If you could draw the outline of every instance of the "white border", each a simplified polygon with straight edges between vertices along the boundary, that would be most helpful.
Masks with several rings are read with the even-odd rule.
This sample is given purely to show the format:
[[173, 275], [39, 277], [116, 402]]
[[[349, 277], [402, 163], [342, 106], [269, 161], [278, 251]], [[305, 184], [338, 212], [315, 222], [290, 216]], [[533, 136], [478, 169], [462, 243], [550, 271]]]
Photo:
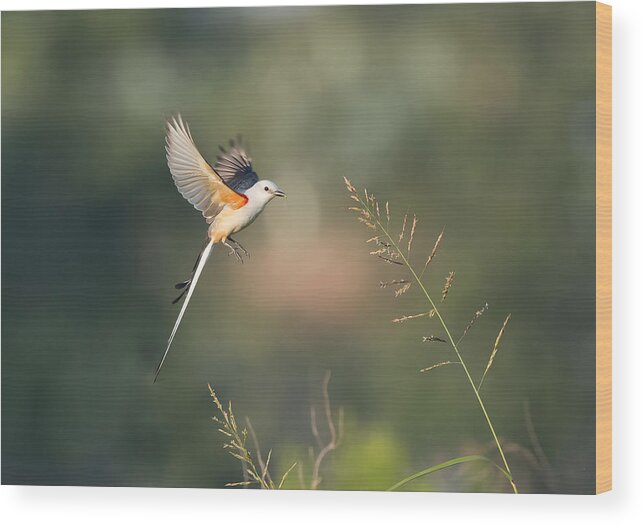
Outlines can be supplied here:
[[[350, 523], [404, 525], [414, 523], [536, 526], [566, 524], [639, 524], [643, 486], [643, 456], [640, 452], [643, 426], [642, 395], [643, 348], [640, 328], [643, 297], [641, 273], [641, 241], [643, 181], [640, 158], [641, 137], [636, 135], [643, 121], [641, 98], [643, 91], [641, 60], [643, 56], [642, 2], [638, 0], [612, 0], [613, 9], [614, 127], [613, 168], [614, 267], [614, 327], [614, 491], [598, 497], [435, 494], [394, 494], [359, 492], [282, 492], [278, 493], [214, 490], [111, 488], [0, 487], [0, 516], [6, 524], [46, 524], [50, 526], [82, 524], [113, 525], [121, 523], [183, 526], [187, 524], [222, 524], [228, 521], [249, 524], [341, 525]], [[224, 5], [274, 5], [269, 1], [229, 1], [219, 2], [196, 0], [185, 2], [154, 0], [56, 0], [0, 0], [1, 10], [160, 7], [190, 7]], [[339, 4], [343, 2], [290, 2], [286, 0], [278, 5]], [[352, 0], [344, 3], [401, 3]]]

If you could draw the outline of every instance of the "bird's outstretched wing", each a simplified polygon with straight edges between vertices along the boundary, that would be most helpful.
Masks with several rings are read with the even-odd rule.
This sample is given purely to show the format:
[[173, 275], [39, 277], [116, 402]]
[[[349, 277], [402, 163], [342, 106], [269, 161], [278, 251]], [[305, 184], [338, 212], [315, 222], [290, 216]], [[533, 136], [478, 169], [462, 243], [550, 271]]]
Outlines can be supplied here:
[[169, 168], [176, 186], [181, 195], [202, 213], [208, 223], [212, 222], [216, 216], [227, 204], [235, 208], [239, 208], [247, 204], [248, 198], [229, 186], [221, 176], [207, 163], [198, 150], [193, 140], [187, 123], [178, 115], [167, 122], [166, 144], [167, 160]]
[[237, 192], [243, 192], [250, 188], [258, 181], [258, 177], [252, 166], [251, 160], [240, 140], [231, 140], [229, 149], [227, 150], [220, 146], [221, 154], [217, 156], [217, 159], [214, 165], [214, 169], [221, 177], [226, 184]]

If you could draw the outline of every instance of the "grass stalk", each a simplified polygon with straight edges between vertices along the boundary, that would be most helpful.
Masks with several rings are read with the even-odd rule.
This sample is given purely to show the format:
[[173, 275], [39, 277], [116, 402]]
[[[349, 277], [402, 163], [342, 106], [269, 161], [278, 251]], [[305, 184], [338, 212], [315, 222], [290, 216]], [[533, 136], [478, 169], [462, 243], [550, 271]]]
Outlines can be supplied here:
[[425, 469], [413, 474], [397, 483], [388, 489], [387, 491], [394, 491], [413, 481], [422, 477], [459, 464], [476, 461], [483, 461], [491, 464], [511, 482], [512, 482], [512, 476], [504, 469], [485, 457], [480, 455], [469, 455], [452, 459]]
[[[440, 311], [423, 283], [421, 278], [411, 265], [407, 255], [404, 252], [399, 245], [403, 237], [404, 229], [398, 240], [391, 235], [388, 228], [384, 226], [378, 217], [371, 208], [368, 201], [364, 201], [360, 195], [356, 192], [352, 194], [364, 209], [368, 211], [370, 215], [369, 220], [381, 230], [388, 240], [388, 242], [398, 255], [402, 263], [407, 267], [413, 278], [427, 300], [445, 332], [463, 370], [487, 424], [506, 471], [509, 475], [509, 479], [513, 492], [517, 494], [518, 490], [514, 480], [507, 460], [491, 419], [477, 387], [446, 322]], [[406, 215], [404, 223], [406, 224]]]
[[[228, 403], [227, 410], [217, 396], [213, 388], [208, 384], [211, 397], [219, 412], [219, 416], [214, 416], [213, 420], [219, 424], [219, 430], [225, 437], [223, 447], [233, 457], [241, 462], [244, 473], [244, 481], [228, 483], [225, 487], [246, 487], [256, 483], [262, 489], [268, 490], [281, 489], [288, 475], [297, 464], [296, 462], [284, 473], [278, 486], [275, 485], [269, 471], [269, 466], [273, 450], [270, 450], [264, 463], [259, 447], [258, 441], [249, 419], [246, 420], [248, 428], [239, 428], [235, 415], [232, 409], [232, 402]], [[253, 455], [247, 445], [248, 430], [249, 427], [256, 448], [255, 452], [259, 465], [255, 463]]]

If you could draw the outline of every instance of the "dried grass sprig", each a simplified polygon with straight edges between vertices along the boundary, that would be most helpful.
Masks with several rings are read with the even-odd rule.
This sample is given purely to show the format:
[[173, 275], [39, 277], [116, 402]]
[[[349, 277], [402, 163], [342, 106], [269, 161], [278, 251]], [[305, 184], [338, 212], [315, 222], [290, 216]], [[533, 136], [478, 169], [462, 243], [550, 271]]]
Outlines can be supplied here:
[[478, 390], [480, 390], [488, 372], [493, 364], [496, 355], [499, 349], [500, 342], [505, 332], [508, 323], [511, 318], [511, 313], [506, 318], [495, 340], [493, 348], [488, 362], [480, 381], [478, 386]]
[[412, 315], [406, 315], [392, 320], [393, 323], [402, 323], [409, 320], [427, 316], [432, 318], [435, 314], [435, 310], [431, 310], [424, 313], [423, 313]]
[[431, 252], [428, 258], [425, 263], [423, 270], [420, 274], [420, 278], [423, 276], [436, 254], [444, 234], [444, 227], [435, 242]]
[[408, 212], [404, 217], [402, 227], [399, 236], [398, 243], [401, 243], [403, 239], [405, 234], [407, 221], [408, 217]]
[[254, 449], [256, 453], [258, 463], [262, 473], [262, 477], [265, 481], [267, 477], [268, 484], [273, 484], [272, 480], [268, 471], [268, 467], [272, 450], [269, 451], [268, 460], [264, 462], [261, 452], [258, 439], [251, 422], [249, 418], [246, 416], [245, 420], [248, 431], [251, 438], [253, 442]]
[[412, 284], [413, 283], [407, 282], [395, 291], [395, 298], [399, 297], [407, 292], [410, 288]]
[[354, 194], [358, 193], [357, 192], [356, 188], [354, 187], [350, 181], [345, 177], [344, 176], [344, 181], [349, 192], [349, 193]]
[[445, 280], [445, 284], [442, 290], [442, 301], [446, 300], [447, 296], [452, 285], [454, 280], [455, 275], [455, 271], [450, 271]]
[[408, 283], [410, 283], [410, 281], [405, 279], [400, 279], [398, 280], [393, 280], [386, 282], [384, 282], [380, 281], [380, 285], [379, 283], [380, 288], [386, 288], [393, 285], [400, 285]]
[[[226, 437], [223, 446], [231, 456], [241, 461], [244, 472], [244, 477], [248, 476], [248, 480], [237, 482], [227, 483], [226, 487], [248, 486], [252, 484], [258, 484], [261, 489], [279, 489], [294, 466], [294, 464], [282, 477], [280, 485], [276, 487], [269, 472], [269, 466], [272, 450], [268, 454], [266, 462], [263, 462], [254, 430], [251, 432], [256, 445], [255, 449], [259, 465], [259, 469], [247, 444], [248, 432], [247, 428], [239, 428], [230, 401], [226, 410], [223, 406], [212, 387], [208, 384], [211, 397], [219, 412], [220, 416], [214, 416], [213, 420], [219, 424], [219, 431]], [[248, 425], [252, 429], [249, 419], [245, 419]]]
[[460, 343], [467, 333], [473, 326], [478, 319], [484, 314], [489, 307], [487, 302], [483, 307], [477, 310], [467, 326], [463, 332], [457, 343]]
[[444, 361], [435, 364], [431, 366], [421, 369], [420, 370], [421, 373], [425, 373], [440, 367], [447, 365], [459, 363], [459, 362], [448, 361]]
[[414, 237], [418, 220], [417, 219], [416, 215], [414, 213], [413, 220], [407, 247], [407, 254], [410, 256]]
[[[401, 317], [392, 321], [399, 323], [418, 317], [429, 316], [436, 316], [446, 335], [447, 340], [457, 357], [457, 361], [449, 362], [461, 365], [467, 380], [474, 393], [480, 409], [483, 414], [501, 459], [513, 492], [518, 493], [517, 487], [513, 479], [506, 456], [484, 402], [479, 393], [479, 388], [474, 381], [468, 368], [445, 320], [423, 282], [422, 277], [435, 256], [444, 234], [444, 228], [440, 233], [426, 262], [423, 269], [419, 274], [410, 263], [410, 253], [417, 223], [415, 215], [411, 230], [411, 234], [404, 253], [400, 246], [406, 234], [406, 225], [408, 221], [408, 211], [404, 216], [401, 232], [396, 236], [389, 231], [390, 212], [387, 202], [387, 222], [385, 226], [380, 217], [373, 217], [372, 224], [379, 233], [370, 240], [387, 247], [390, 257], [378, 252], [377, 257], [389, 262], [397, 263], [406, 267], [411, 275], [412, 279], [424, 296], [430, 306], [430, 311], [418, 315]], [[351, 198], [359, 203], [360, 207], [369, 212], [373, 211], [373, 201], [369, 197], [368, 192], [365, 192], [365, 199], [360, 198], [351, 182], [345, 179]], [[442, 292], [442, 301], [445, 300], [453, 283], [455, 272], [451, 271], [447, 277]], [[447, 362], [441, 362], [430, 367], [423, 369], [423, 373], [448, 364]]]
[[376, 228], [375, 224], [371, 222], [367, 219], [363, 217], [358, 217], [357, 219], [364, 224], [369, 228], [375, 230]]
[[285, 471], [282, 477], [278, 486], [277, 485], [277, 489], [281, 489], [286, 480], [287, 477], [290, 473], [298, 464], [297, 462], [294, 462], [290, 467], [289, 469]]
[[340, 446], [343, 438], [344, 416], [343, 408], [339, 407], [337, 428], [335, 425], [331, 407], [330, 398], [328, 392], [328, 387], [331, 377], [331, 371], [326, 371], [322, 386], [322, 395], [325, 419], [329, 434], [329, 438], [327, 442], [323, 441], [318, 431], [316, 413], [315, 408], [311, 406], [311, 428], [319, 449], [316, 455], [311, 447], [311, 458], [314, 456], [310, 489], [317, 489], [322, 480], [320, 474], [320, 470], [323, 462], [326, 457]]

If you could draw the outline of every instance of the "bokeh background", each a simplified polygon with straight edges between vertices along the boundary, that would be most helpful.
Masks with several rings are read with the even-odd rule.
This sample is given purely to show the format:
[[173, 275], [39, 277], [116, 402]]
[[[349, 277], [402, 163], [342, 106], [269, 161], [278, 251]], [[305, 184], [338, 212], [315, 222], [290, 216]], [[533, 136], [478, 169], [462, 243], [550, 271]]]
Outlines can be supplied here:
[[[460, 369], [448, 366], [422, 375], [418, 369], [450, 357], [445, 346], [421, 344], [422, 335], [441, 334], [436, 321], [423, 319], [393, 325], [392, 318], [427, 310], [414, 288], [398, 299], [378, 282], [405, 276], [368, 255], [370, 233], [352, 218], [342, 176], [390, 201], [396, 222], [409, 209], [421, 219], [414, 243], [417, 263], [423, 262], [443, 226], [446, 234], [427, 281], [437, 295], [448, 271], [457, 275], [442, 311], [457, 334], [486, 301], [490, 308], [468, 334], [461, 347], [476, 375], [481, 373], [506, 313], [513, 316], [483, 392], [522, 492], [592, 493], [594, 486], [594, 210], [595, 96], [594, 3], [582, 3], [2, 13], [2, 483], [14, 484], [220, 487], [241, 479], [240, 465], [223, 450], [206, 384], [212, 383], [223, 400], [233, 399], [237, 417], [250, 416], [265, 454], [272, 447], [276, 475], [298, 459], [309, 479], [310, 405], [320, 411], [322, 377], [331, 369], [330, 396], [334, 409], [345, 408], [343, 445], [323, 463], [321, 489], [384, 489], [411, 473], [457, 455], [483, 452], [496, 459], [488, 430]], [[219, 144], [240, 132], [247, 138], [259, 176], [275, 180], [290, 196], [272, 203], [257, 222], [237, 237], [253, 255], [243, 266], [218, 249], [207, 267], [157, 385], [152, 376], [178, 311], [173, 284], [187, 277], [205, 235], [206, 223], [174, 189], [164, 158], [164, 121], [176, 111], [184, 115], [203, 154], [212, 159]], [[486, 466], [472, 465], [439, 473], [408, 486], [409, 490], [508, 491], [507, 482]], [[294, 472], [287, 487], [300, 487]]]

